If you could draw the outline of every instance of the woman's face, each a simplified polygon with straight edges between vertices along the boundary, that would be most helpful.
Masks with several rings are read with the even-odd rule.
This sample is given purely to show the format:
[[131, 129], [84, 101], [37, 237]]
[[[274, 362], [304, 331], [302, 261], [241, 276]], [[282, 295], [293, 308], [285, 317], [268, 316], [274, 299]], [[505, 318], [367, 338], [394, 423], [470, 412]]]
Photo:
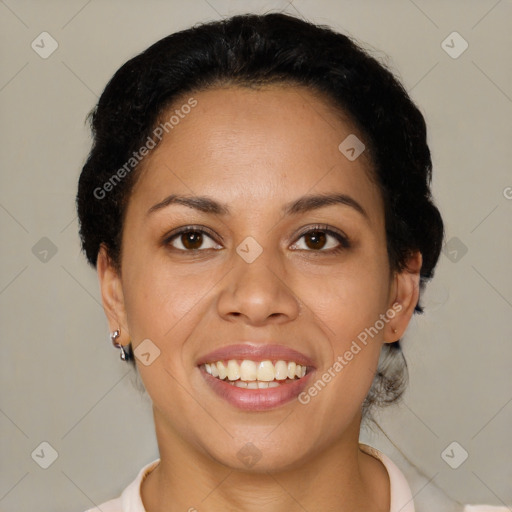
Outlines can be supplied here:
[[[121, 327], [124, 345], [131, 339], [139, 372], [152, 401], [161, 454], [169, 445], [184, 446], [197, 456], [246, 470], [256, 460], [255, 471], [296, 466], [329, 446], [358, 438], [361, 406], [373, 379], [382, 343], [398, 339], [406, 327], [417, 297], [405, 276], [390, 274], [386, 245], [383, 202], [377, 187], [369, 180], [366, 153], [350, 160], [338, 147], [350, 134], [363, 138], [323, 100], [302, 88], [273, 86], [265, 89], [221, 88], [192, 94], [198, 104], [182, 117], [143, 162], [144, 169], [132, 193], [126, 213], [121, 260], [122, 273], [119, 277], [100, 254], [98, 268], [111, 329]], [[232, 380], [241, 366], [244, 382], [274, 378], [269, 388], [234, 386], [208, 374], [203, 363], [223, 361]], [[308, 367], [305, 377], [292, 379], [293, 363]], [[307, 197], [339, 195], [341, 201], [310, 201]], [[188, 199], [191, 203], [167, 200], [171, 195]], [[189, 233], [173, 235], [186, 226]], [[188, 95], [173, 110], [188, 102]]]

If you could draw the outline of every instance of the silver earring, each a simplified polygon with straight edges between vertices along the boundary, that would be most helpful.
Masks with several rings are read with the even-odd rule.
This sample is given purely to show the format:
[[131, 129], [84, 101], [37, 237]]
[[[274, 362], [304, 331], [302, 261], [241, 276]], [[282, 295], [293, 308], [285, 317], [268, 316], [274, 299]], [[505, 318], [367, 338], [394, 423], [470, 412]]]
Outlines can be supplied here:
[[128, 357], [128, 353], [125, 350], [124, 346], [116, 342], [117, 339], [120, 335], [120, 327], [110, 334], [110, 338], [114, 347], [120, 349], [121, 351], [120, 357], [123, 361], [127, 361]]

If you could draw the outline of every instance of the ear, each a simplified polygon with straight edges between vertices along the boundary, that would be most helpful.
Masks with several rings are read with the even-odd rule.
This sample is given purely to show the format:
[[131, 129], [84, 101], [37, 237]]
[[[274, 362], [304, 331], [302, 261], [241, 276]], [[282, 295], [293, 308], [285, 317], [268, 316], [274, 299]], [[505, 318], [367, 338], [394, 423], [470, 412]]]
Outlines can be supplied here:
[[420, 252], [416, 251], [411, 255], [407, 261], [406, 268], [399, 272], [395, 272], [393, 284], [391, 288], [390, 299], [388, 306], [388, 311], [392, 310], [396, 313], [386, 325], [384, 335], [385, 343], [391, 343], [401, 338], [405, 332], [411, 318], [414, 312], [419, 296], [420, 273], [422, 264], [422, 256]]
[[101, 244], [98, 254], [97, 263], [96, 267], [100, 286], [103, 306], [109, 325], [110, 333], [120, 328], [120, 336], [116, 341], [122, 345], [127, 345], [130, 338], [126, 318], [126, 313], [120, 273], [115, 267], [110, 257], [104, 244]]

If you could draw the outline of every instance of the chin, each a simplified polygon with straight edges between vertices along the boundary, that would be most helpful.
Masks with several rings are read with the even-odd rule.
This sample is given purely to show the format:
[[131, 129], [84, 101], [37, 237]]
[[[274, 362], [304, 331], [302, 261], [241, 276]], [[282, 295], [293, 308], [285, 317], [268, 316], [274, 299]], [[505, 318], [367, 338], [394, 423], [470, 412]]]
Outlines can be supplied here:
[[277, 473], [281, 471], [292, 469], [301, 465], [307, 458], [307, 449], [302, 442], [293, 443], [293, 445], [286, 445], [284, 439], [272, 439], [261, 437], [257, 440], [257, 436], [254, 436], [254, 441], [250, 441], [250, 436], [245, 435], [243, 439], [239, 441], [234, 440], [227, 445], [222, 449], [210, 447], [205, 449], [208, 454], [218, 463], [223, 465], [233, 470], [257, 474], [270, 473]]

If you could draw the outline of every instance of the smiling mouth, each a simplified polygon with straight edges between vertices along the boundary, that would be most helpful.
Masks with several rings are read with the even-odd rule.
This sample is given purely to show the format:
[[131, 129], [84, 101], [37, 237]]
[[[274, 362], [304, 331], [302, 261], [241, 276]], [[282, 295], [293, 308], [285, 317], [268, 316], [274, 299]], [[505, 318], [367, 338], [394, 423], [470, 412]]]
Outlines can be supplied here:
[[251, 389], [262, 389], [278, 387], [302, 379], [308, 372], [308, 367], [297, 363], [293, 361], [277, 360], [273, 361], [271, 360], [255, 361], [247, 359], [241, 360], [232, 359], [211, 362], [200, 365], [200, 368], [213, 377], [219, 380], [240, 388]]

